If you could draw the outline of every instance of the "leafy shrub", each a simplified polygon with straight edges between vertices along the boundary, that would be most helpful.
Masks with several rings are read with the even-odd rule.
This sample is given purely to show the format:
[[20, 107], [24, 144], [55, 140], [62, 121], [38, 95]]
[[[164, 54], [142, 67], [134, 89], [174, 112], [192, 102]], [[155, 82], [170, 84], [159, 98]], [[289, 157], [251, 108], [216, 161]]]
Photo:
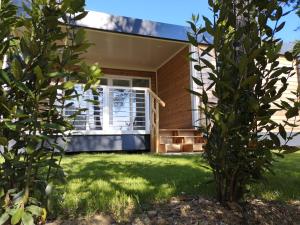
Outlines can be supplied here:
[[[282, 97], [288, 86], [289, 77], [294, 76], [293, 67], [284, 66], [280, 65], [279, 60], [282, 41], [276, 38], [276, 33], [283, 29], [285, 22], [280, 22], [284, 15], [283, 6], [287, 1], [282, 0], [220, 1], [208, 0], [213, 13], [213, 22], [203, 16], [204, 26], [199, 28], [199, 16], [193, 16], [193, 20], [189, 22], [192, 31], [188, 33], [189, 39], [194, 48], [190, 58], [195, 64], [194, 68], [198, 71], [200, 77], [193, 77], [194, 82], [200, 87], [200, 91], [190, 91], [202, 100], [199, 109], [202, 115], [199, 129], [204, 133], [206, 140], [204, 157], [212, 169], [216, 186], [217, 199], [223, 203], [241, 201], [247, 192], [250, 183], [262, 181], [264, 171], [272, 171], [272, 164], [276, 156], [283, 156], [271, 150], [283, 148], [296, 134], [286, 132], [286, 127], [292, 128], [296, 126], [294, 122], [298, 122], [296, 117], [299, 113], [299, 92], [294, 92], [294, 97], [285, 101]], [[280, 123], [274, 121], [272, 116], [278, 112], [285, 112], [286, 119]], [[289, 52], [285, 52], [286, 60], [293, 61], [293, 55]], [[198, 42], [207, 43], [207, 47], [200, 46]], [[208, 36], [214, 39], [210, 42]], [[272, 28], [270, 24], [275, 24]]]
[[63, 179], [64, 174], [60, 165], [60, 160], [64, 150], [63, 145], [66, 136], [72, 128], [71, 119], [81, 112], [76, 112], [67, 120], [64, 116], [64, 109], [71, 106], [65, 101], [72, 98], [79, 97], [74, 87], [76, 83], [85, 83], [85, 91], [98, 84], [101, 72], [97, 65], [91, 66], [81, 63], [81, 55], [91, 45], [86, 41], [84, 30], [73, 26], [74, 22], [82, 18], [87, 14], [83, 11], [84, 1], [31, 0], [18, 9], [8, 0], [0, 0], [0, 60], [2, 67], [0, 74], [0, 153], [4, 160], [0, 165], [0, 225], [10, 220], [10, 224], [22, 224], [27, 225], [46, 222], [46, 210], [53, 182]]

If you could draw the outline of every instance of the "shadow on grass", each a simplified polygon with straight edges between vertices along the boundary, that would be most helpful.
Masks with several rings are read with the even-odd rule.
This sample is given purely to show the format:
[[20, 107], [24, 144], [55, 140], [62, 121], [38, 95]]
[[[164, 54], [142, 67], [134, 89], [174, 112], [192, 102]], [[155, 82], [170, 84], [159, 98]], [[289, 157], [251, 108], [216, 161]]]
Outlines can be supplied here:
[[[63, 164], [64, 169], [68, 173], [67, 184], [60, 186], [58, 191], [55, 196], [54, 201], [55, 214], [67, 217], [77, 217], [80, 215], [91, 215], [97, 212], [106, 212], [112, 214], [118, 220], [129, 218], [134, 211], [141, 209], [147, 209], [151, 204], [163, 202], [169, 200], [172, 196], [185, 195], [201, 195], [205, 197], [211, 197], [214, 193], [214, 185], [208, 182], [212, 179], [212, 175], [210, 171], [201, 166], [206, 164], [201, 160], [201, 156], [162, 156], [141, 154], [137, 155], [109, 154], [80, 154], [82, 155], [69, 156], [65, 157]], [[295, 153], [287, 156], [274, 165], [275, 176], [268, 174], [268, 182], [264, 184], [253, 185], [250, 193], [256, 197], [268, 200], [300, 200], [300, 153]]]
[[63, 215], [68, 217], [93, 214], [98, 211], [113, 213], [115, 218], [129, 218], [134, 211], [140, 208], [147, 208], [151, 203], [162, 202], [168, 200], [173, 196], [185, 194], [190, 195], [200, 194], [206, 196], [212, 195], [214, 188], [212, 184], [206, 184], [211, 178], [211, 173], [207, 170], [199, 166], [198, 157], [193, 156], [189, 157], [172, 156], [126, 155], [110, 155], [87, 155], [67, 157], [68, 162], [64, 164], [65, 171], [68, 173], [67, 184], [60, 187], [58, 192], [55, 197], [55, 202], [56, 214]]

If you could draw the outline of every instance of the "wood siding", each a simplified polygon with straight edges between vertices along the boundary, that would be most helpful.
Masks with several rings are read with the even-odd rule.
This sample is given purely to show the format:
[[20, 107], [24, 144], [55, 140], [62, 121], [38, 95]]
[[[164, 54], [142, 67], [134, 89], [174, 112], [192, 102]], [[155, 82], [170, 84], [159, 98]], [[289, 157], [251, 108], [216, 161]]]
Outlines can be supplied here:
[[[279, 58], [280, 66], [287, 66], [289, 67], [294, 66], [294, 70], [293, 73], [296, 73], [293, 76], [288, 79], [288, 83], [289, 83], [287, 90], [285, 91], [279, 101], [278, 99], [277, 101], [279, 104], [281, 100], [288, 102], [291, 102], [286, 98], [295, 98], [295, 95], [290, 92], [296, 92], [299, 85], [299, 76], [296, 65], [295, 64], [297, 63], [293, 62], [287, 61], [284, 56], [282, 56]], [[272, 116], [272, 118], [273, 120], [278, 123], [282, 123], [283, 124], [282, 120], [286, 120], [285, 111], [280, 111], [276, 113]], [[291, 127], [286, 127], [287, 132], [288, 131], [299, 132], [300, 130], [300, 122], [296, 123], [299, 126], [297, 127], [292, 129]], [[293, 124], [294, 122], [294, 118], [292, 118], [288, 120], [288, 121]], [[298, 117], [297, 118], [298, 121], [300, 118]]]
[[156, 74], [155, 72], [147, 71], [126, 70], [120, 69], [105, 68], [101, 68], [105, 76], [106, 75], [116, 75], [123, 76], [140, 77], [151, 78], [151, 88], [156, 94]]
[[187, 57], [189, 50], [188, 46], [182, 50], [169, 61], [159, 69], [157, 75], [158, 91], [158, 95], [166, 104], [165, 108], [160, 107], [160, 128], [167, 129], [187, 129], [192, 128], [192, 116], [191, 95], [186, 89], [190, 87], [190, 64]]
[[[283, 94], [282, 97], [276, 102], [280, 103], [281, 100], [288, 102], [290, 101], [286, 98], [295, 98], [295, 96], [290, 92], [296, 92], [299, 85], [299, 71], [297, 71], [297, 67], [294, 65], [297, 63], [288, 61], [284, 56], [281, 56], [278, 61], [280, 66], [285, 66], [289, 67], [294, 66], [294, 71], [292, 72], [296, 74], [291, 77], [290, 77], [288, 81], [289, 85], [287, 89]], [[286, 120], [285, 113], [284, 111], [279, 111], [272, 116], [272, 118], [275, 122], [283, 124], [283, 120]], [[204, 82], [206, 86], [207, 88], [211, 82], [208, 78], [208, 74], [206, 73], [210, 71], [209, 69], [205, 69], [201, 72], [204, 74]], [[291, 131], [295, 132], [300, 131], [300, 123], [298, 123], [299, 127], [297, 127], [293, 129], [290, 127], [286, 127], [286, 129], [289, 133]], [[213, 102], [218, 100], [213, 96], [211, 91], [208, 92], [209, 101]], [[215, 64], [214, 58], [206, 56], [206, 59], [210, 61], [213, 64]], [[199, 72], [198, 72], [194, 70], [192, 75], [199, 78], [200, 76]], [[196, 91], [200, 91], [199, 87], [194, 83], [194, 90]], [[202, 50], [206, 48], [206, 46], [199, 46], [200, 50]], [[294, 117], [289, 120], [290, 123], [294, 123]], [[199, 99], [196, 99], [197, 104], [201, 103]], [[278, 85], [280, 85], [280, 82], [278, 82]], [[274, 109], [276, 106], [273, 105]], [[210, 53], [213, 55], [213, 52]], [[300, 118], [297, 118], [298, 121]], [[204, 115], [202, 115], [203, 119]]]

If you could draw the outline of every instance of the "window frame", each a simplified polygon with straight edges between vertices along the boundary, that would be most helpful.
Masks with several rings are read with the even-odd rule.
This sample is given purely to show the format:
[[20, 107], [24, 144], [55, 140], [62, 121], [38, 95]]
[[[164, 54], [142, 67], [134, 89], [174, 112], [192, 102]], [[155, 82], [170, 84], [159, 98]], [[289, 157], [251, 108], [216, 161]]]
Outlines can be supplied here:
[[[147, 118], [150, 118], [150, 104], [149, 100], [150, 100], [149, 92], [145, 91], [145, 119], [146, 119], [145, 130], [132, 130], [134, 129], [126, 130], [114, 130], [110, 128], [109, 123], [109, 118], [110, 114], [109, 112], [110, 108], [109, 103], [109, 94], [103, 96], [103, 117], [102, 130], [73, 130], [71, 131], [71, 135], [111, 135], [134, 134], [138, 134], [143, 135], [150, 134], [150, 127], [149, 120]], [[140, 88], [138, 87], [132, 87], [133, 79], [137, 79], [148, 80], [149, 82], [149, 87], [140, 87], [144, 89], [148, 88], [151, 89], [151, 78], [149, 77], [116, 75], [105, 74], [105, 75], [100, 78], [107, 79], [107, 85], [100, 85], [104, 92], [108, 93], [107, 89], [111, 87], [116, 88]], [[113, 80], [119, 80], [128, 80], [130, 85], [130, 86], [126, 87], [122, 86], [113, 86]], [[85, 84], [80, 84], [83, 85]]]

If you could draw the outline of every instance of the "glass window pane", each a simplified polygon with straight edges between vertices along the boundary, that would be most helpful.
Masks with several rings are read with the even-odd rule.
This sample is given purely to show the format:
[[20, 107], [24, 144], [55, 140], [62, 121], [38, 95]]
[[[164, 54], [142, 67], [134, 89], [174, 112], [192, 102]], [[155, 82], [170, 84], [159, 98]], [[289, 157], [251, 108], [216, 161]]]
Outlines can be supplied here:
[[108, 80], [105, 78], [101, 78], [100, 81], [100, 85], [108, 85]]
[[110, 119], [109, 123], [112, 129], [115, 130], [130, 130], [131, 124], [131, 94], [130, 90], [118, 89], [111, 89], [110, 94]]
[[130, 81], [128, 80], [119, 80], [115, 79], [114, 81], [113, 79], [113, 86], [117, 86], [128, 87], [130, 86]]
[[148, 79], [133, 79], [132, 82], [132, 86], [135, 87], [147, 87], [147, 88], [149, 87], [149, 83], [150, 83]]
[[73, 115], [80, 109], [88, 109], [79, 113], [75, 118], [71, 118], [69, 122], [73, 124], [75, 130], [82, 130], [80, 131], [89, 130], [102, 130], [103, 116], [103, 89], [99, 87], [97, 89], [97, 93], [94, 93], [90, 90], [83, 92], [83, 85], [76, 85], [75, 88], [76, 92], [80, 95], [78, 98], [71, 99], [66, 101], [66, 104], [71, 103], [65, 110], [65, 116], [67, 117]]

